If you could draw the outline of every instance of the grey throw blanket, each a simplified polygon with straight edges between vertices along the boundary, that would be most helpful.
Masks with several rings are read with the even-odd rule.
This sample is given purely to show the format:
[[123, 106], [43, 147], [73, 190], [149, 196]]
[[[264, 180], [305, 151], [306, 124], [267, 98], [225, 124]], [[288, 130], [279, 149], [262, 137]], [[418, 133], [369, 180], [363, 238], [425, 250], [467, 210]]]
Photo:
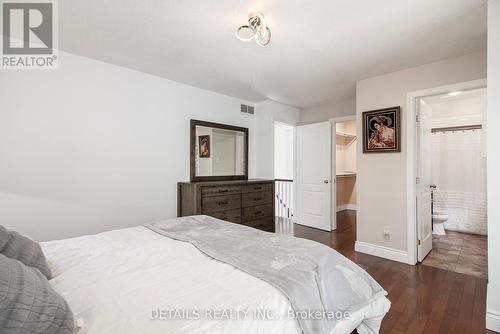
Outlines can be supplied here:
[[367, 273], [358, 266], [334, 250], [322, 244], [309, 240], [288, 236], [265, 232], [241, 225], [226, 222], [206, 216], [192, 216], [157, 222], [145, 226], [162, 235], [178, 240], [189, 242], [210, 257], [233, 266], [272, 285], [282, 292], [290, 301], [303, 332], [307, 334], [329, 334], [337, 323], [339, 313], [352, 313], [364, 307], [379, 297], [387, 294], [379, 284]]
[[8, 257], [19, 261], [28, 266], [36, 268], [48, 279], [51, 279], [51, 273], [41, 247], [38, 242], [32, 240], [14, 231], [8, 230], [1, 225], [0, 226], [0, 253]]
[[19, 261], [0, 254], [0, 334], [74, 334], [74, 322], [73, 315], [67, 303], [60, 295], [55, 292], [45, 277], [37, 269], [25, 265]]

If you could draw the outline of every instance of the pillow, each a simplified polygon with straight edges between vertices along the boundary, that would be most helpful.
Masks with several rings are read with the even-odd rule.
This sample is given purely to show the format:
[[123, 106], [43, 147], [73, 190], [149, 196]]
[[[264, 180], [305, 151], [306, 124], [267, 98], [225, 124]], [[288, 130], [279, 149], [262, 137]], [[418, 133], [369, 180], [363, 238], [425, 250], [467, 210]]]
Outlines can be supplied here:
[[74, 322], [73, 315], [66, 301], [58, 294], [53, 289], [46, 278], [36, 269], [25, 265], [19, 261], [12, 259], [0, 254], [0, 323], [1, 333], [12, 334], [74, 334]]
[[46, 259], [40, 246], [37, 242], [30, 239], [14, 231], [7, 230], [0, 224], [0, 253], [12, 259], [18, 260], [28, 266], [37, 268], [47, 279], [51, 279], [51, 272], [48, 266]]

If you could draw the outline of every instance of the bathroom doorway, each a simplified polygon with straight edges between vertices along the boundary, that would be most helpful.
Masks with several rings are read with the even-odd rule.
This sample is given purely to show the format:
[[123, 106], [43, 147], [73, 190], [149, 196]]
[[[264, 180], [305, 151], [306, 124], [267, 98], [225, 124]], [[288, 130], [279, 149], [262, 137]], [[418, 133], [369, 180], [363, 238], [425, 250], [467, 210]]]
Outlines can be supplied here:
[[[422, 264], [487, 279], [487, 231], [486, 208], [486, 145], [485, 141], [486, 121], [486, 88], [457, 90], [435, 95], [417, 98], [417, 136], [418, 140], [417, 159], [418, 163], [417, 192], [417, 215], [419, 238], [419, 260]], [[428, 224], [425, 218], [429, 209], [430, 217]], [[428, 196], [430, 205], [425, 205]]]

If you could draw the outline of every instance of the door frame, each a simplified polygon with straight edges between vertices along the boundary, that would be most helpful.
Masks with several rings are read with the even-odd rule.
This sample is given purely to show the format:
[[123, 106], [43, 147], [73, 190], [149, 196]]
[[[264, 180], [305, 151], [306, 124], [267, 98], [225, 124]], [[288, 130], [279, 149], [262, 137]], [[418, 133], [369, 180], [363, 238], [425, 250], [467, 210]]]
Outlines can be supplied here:
[[[332, 193], [331, 198], [332, 203], [331, 210], [332, 230], [337, 230], [337, 223], [336, 214], [337, 204], [336, 191], [337, 187], [336, 174], [336, 124], [345, 122], [350, 121], [357, 121], [357, 115], [350, 115], [346, 116], [331, 118], [329, 119], [332, 129], [332, 164], [331, 173], [330, 177], [332, 181], [332, 185], [331, 189]], [[357, 181], [355, 184], [355, 190], [357, 194]], [[357, 159], [358, 151], [356, 147], [356, 161]], [[358, 136], [357, 131], [357, 123], [356, 126], [356, 136]]]
[[[276, 123], [282, 124], [293, 128], [293, 172], [292, 179], [293, 177], [292, 190], [293, 194], [291, 199], [292, 201], [292, 205], [295, 210], [296, 206], [296, 145], [297, 147], [296, 138], [296, 127], [301, 124], [294, 122], [283, 120], [273, 117], [271, 119], [272, 127], [271, 125], [272, 147], [272, 175], [273, 185], [275, 182], [274, 180], [275, 178], [275, 127]], [[292, 223], [296, 221], [296, 216], [294, 215], [292, 219]], [[275, 207], [273, 207], [273, 214], [275, 214]]]
[[272, 148], [272, 157], [273, 155], [272, 164], [272, 168], [273, 180], [275, 176], [274, 174], [275, 172], [275, 127], [276, 123], [288, 126], [293, 128], [293, 155], [294, 153], [293, 160], [293, 179], [295, 179], [295, 161], [296, 139], [296, 127], [299, 125], [294, 123], [280, 120], [278, 119], [272, 118], [272, 139], [273, 143]]
[[417, 114], [417, 100], [420, 98], [449, 93], [449, 92], [485, 88], [487, 87], [487, 79], [479, 79], [421, 90], [410, 92], [407, 95], [407, 104], [406, 123], [407, 137], [406, 135], [407, 165], [407, 233], [408, 255], [408, 263], [413, 265], [417, 263], [417, 252], [418, 244], [416, 199], [417, 189], [416, 181], [418, 164], [417, 153], [417, 124], [416, 120]]

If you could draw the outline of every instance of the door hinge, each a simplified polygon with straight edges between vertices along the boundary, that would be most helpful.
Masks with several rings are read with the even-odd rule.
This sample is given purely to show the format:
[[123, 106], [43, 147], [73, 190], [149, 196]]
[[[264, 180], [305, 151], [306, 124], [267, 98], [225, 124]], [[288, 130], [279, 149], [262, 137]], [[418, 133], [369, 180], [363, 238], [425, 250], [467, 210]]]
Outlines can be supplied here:
[[421, 245], [421, 241], [419, 238], [417, 241], [417, 245], [421, 246], [419, 245]]
[[416, 177], [416, 184], [420, 184], [420, 180], [421, 182], [420, 178], [421, 177]]
[[418, 114], [416, 114], [416, 122], [420, 122], [420, 115]]

